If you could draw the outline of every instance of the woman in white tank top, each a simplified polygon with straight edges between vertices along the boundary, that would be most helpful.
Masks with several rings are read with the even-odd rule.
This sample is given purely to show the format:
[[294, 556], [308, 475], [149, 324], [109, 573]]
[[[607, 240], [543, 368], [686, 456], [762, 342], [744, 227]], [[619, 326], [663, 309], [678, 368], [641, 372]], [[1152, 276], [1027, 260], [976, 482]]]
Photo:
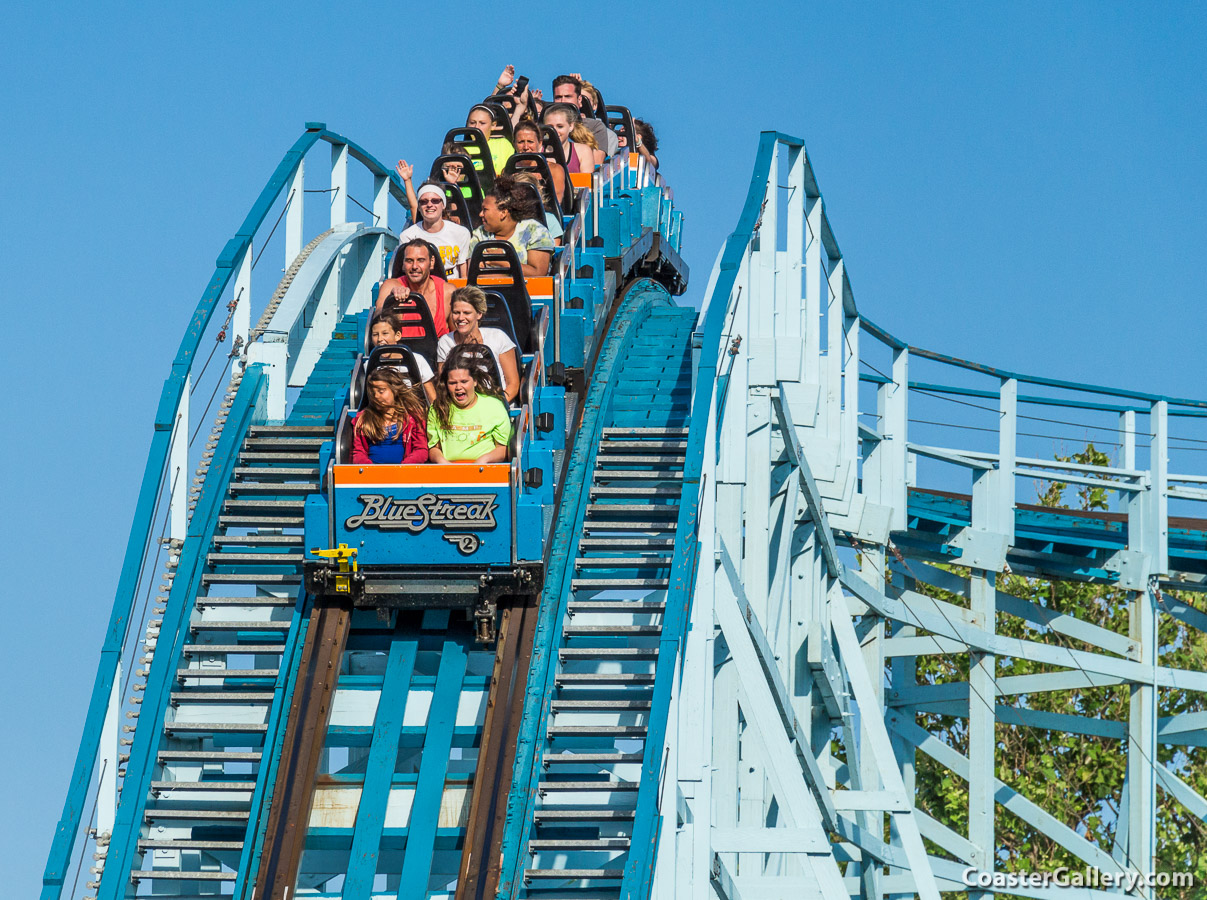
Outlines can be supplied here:
[[487, 310], [486, 294], [479, 287], [471, 285], [454, 290], [449, 304], [448, 321], [449, 332], [441, 337], [437, 345], [437, 361], [441, 366], [454, 347], [467, 343], [482, 344], [490, 349], [494, 358], [508, 403], [514, 402], [519, 393], [520, 385], [518, 350], [509, 336], [501, 329], [480, 326], [480, 322]]

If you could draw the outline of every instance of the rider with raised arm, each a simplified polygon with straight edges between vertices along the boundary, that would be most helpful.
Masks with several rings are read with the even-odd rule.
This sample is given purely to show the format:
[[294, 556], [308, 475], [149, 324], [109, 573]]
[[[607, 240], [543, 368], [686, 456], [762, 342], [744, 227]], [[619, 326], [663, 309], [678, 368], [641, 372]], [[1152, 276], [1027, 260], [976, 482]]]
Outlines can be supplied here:
[[405, 193], [407, 200], [407, 204], [412, 221], [418, 220], [417, 205], [417, 197], [413, 185], [413, 167], [404, 160], [399, 160], [396, 166], [396, 171], [405, 188]]
[[510, 115], [513, 126], [517, 124], [526, 117], [539, 115], [539, 111], [534, 108], [533, 97], [534, 93], [525, 83], [522, 90], [516, 91], [515, 66], [510, 64], [503, 69], [492, 93], [496, 95], [501, 94], [510, 94], [514, 96], [515, 104]]
[[[565, 103], [571, 105], [582, 113], [582, 80], [579, 74], [559, 75], [553, 82], [553, 99], [555, 103]], [[583, 116], [583, 122], [592, 133], [599, 147], [609, 156], [614, 155], [618, 147], [618, 140], [614, 132], [601, 119]]]
[[[582, 115], [582, 94], [583, 79], [577, 72], [556, 77], [552, 84], [552, 103], [567, 103]], [[598, 146], [608, 156], [614, 155], [618, 147], [618, 139], [606, 123], [597, 118], [582, 116], [584, 124], [592, 133]], [[543, 114], [545, 105], [542, 93], [535, 89], [530, 90], [526, 87], [517, 98], [517, 108], [512, 114], [513, 122], [518, 122], [523, 115], [520, 103], [536, 117]], [[508, 64], [501, 72], [494, 89], [495, 94], [506, 92], [515, 82], [515, 65]]]

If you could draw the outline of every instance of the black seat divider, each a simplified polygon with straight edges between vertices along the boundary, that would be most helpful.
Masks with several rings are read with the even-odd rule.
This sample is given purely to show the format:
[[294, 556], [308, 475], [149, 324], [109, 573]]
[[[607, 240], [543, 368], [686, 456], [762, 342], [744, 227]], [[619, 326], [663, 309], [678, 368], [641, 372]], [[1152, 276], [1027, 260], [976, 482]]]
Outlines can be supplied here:
[[402, 335], [406, 344], [411, 350], [424, 356], [434, 371], [436, 362], [437, 331], [428, 305], [422, 295], [413, 293], [402, 300], [396, 297], [388, 298], [383, 306], [383, 313], [392, 313], [402, 319]]
[[503, 295], [498, 291], [491, 289], [484, 289], [487, 305], [487, 310], [480, 323], [480, 327], [489, 327], [496, 328], [504, 332], [519, 349], [520, 345], [509, 305]]
[[[517, 345], [524, 354], [534, 353], [536, 349], [536, 336], [530, 299], [527, 291], [522, 268], [515, 248], [509, 242], [493, 240], [479, 242], [471, 254], [468, 272], [468, 284], [478, 285], [484, 289], [496, 292], [504, 298], [508, 306], [515, 331]], [[499, 277], [510, 279], [510, 284], [479, 283], [478, 279], [483, 276], [492, 278]]]
[[479, 223], [479, 217], [474, 214], [467, 199], [458, 186], [442, 180], [438, 186], [442, 188], [444, 192], [447, 206], [456, 217], [457, 222], [472, 231]]
[[[568, 172], [567, 163], [563, 148], [555, 130], [550, 126], [542, 124], [541, 129], [543, 152], [546, 158], [560, 165]], [[568, 215], [574, 208], [574, 200], [575, 190], [567, 174], [564, 190], [560, 199], [561, 207]]]
[[504, 168], [504, 173], [512, 175], [527, 171], [538, 176], [548, 189], [549, 203], [544, 203], [542, 197], [542, 206], [548, 212], [558, 217], [559, 223], [563, 214], [547, 159], [544, 155], [536, 153], [516, 153], [508, 161]]
[[487, 105], [496, 104], [502, 107], [508, 114], [509, 120], [517, 105], [517, 99], [515, 95], [510, 93], [494, 94], [488, 97], [483, 100], [483, 105]]
[[401, 370], [403, 376], [415, 391], [422, 402], [426, 403], [426, 397], [421, 386], [423, 382], [415, 351], [406, 343], [396, 345], [385, 345], [375, 348], [366, 359], [363, 369], [366, 383], [362, 389], [358, 408], [363, 408], [367, 402], [367, 378], [377, 368], [390, 367]]
[[[471, 160], [465, 156], [456, 154], [438, 156], [433, 162], [429, 178], [445, 185], [446, 200], [451, 204], [456, 202], [458, 211], [463, 210], [472, 221], [463, 221], [464, 226], [473, 230], [479, 223], [481, 206], [484, 193], [481, 182]], [[443, 166], [447, 163], [457, 163], [461, 165], [463, 173], [463, 181], [457, 185], [450, 182], [443, 172]], [[461, 197], [461, 202], [454, 198], [453, 193]], [[462, 189], [469, 190], [468, 196]]]
[[624, 137], [626, 141], [625, 150], [631, 153], [636, 151], [636, 132], [633, 117], [628, 108], [620, 106], [607, 106], [605, 124], [619, 137]]
[[465, 127], [451, 129], [445, 134], [444, 143], [453, 143], [464, 148], [472, 161], [472, 167], [478, 172], [478, 179], [484, 191], [490, 191], [493, 187], [495, 175], [487, 138], [480, 129]]
[[504, 381], [500, 364], [489, 347], [482, 344], [461, 344], [454, 348], [456, 352], [464, 357], [468, 357], [481, 371], [487, 373], [495, 383], [495, 387], [502, 393], [504, 389]]
[[[537, 185], [527, 182], [516, 182], [516, 189], [530, 193], [531, 197], [542, 214], [545, 210], [545, 207], [540, 189]], [[541, 224], [547, 224], [542, 218]]]
[[[404, 279], [403, 264], [403, 252], [405, 244], [400, 243], [392, 257], [390, 272], [390, 279]], [[427, 241], [433, 256], [433, 264], [431, 274], [442, 279], [448, 279], [444, 268], [443, 261], [438, 248], [433, 242]]]
[[556, 131], [550, 125], [542, 125], [541, 128], [543, 148], [545, 156], [565, 167], [567, 163], [562, 145]]
[[598, 101], [595, 110], [595, 117], [602, 120], [606, 119], [606, 110], [607, 108], [602, 93], [598, 86], [594, 86], [595, 93]]
[[[353, 425], [351, 417], [345, 415], [340, 420], [336, 429], [334, 453], [334, 461], [338, 464], [350, 463], [352, 459], [353, 441]], [[362, 374], [358, 369], [357, 375]]]
[[[349, 398], [350, 407], [356, 410], [363, 409], [367, 401], [366, 383], [369, 372], [383, 365], [389, 365], [403, 370], [402, 374], [406, 380], [416, 387], [421, 400], [426, 404], [426, 394], [422, 391], [420, 379], [421, 375], [415, 353], [406, 344], [384, 345], [373, 350], [367, 355], [358, 355], [350, 383]], [[340, 439], [337, 432], [337, 444]]]
[[[496, 136], [504, 137], [514, 145], [513, 127], [510, 116], [511, 110], [502, 104], [489, 99], [478, 105], [484, 106], [490, 110], [496, 124], [500, 130]], [[488, 139], [493, 135], [487, 135]]]

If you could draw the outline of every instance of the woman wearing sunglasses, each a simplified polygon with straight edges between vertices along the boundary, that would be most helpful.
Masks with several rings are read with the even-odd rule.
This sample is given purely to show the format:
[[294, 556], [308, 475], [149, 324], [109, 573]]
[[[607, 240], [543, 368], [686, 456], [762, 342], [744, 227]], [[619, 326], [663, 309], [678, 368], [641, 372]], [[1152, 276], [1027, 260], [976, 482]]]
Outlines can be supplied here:
[[447, 203], [443, 188], [436, 184], [426, 183], [419, 188], [417, 195], [418, 214], [417, 221], [400, 233], [399, 242], [401, 246], [415, 238], [421, 238], [438, 247], [446, 273], [464, 278], [464, 270], [468, 262], [470, 234], [469, 230], [461, 225], [443, 218]]

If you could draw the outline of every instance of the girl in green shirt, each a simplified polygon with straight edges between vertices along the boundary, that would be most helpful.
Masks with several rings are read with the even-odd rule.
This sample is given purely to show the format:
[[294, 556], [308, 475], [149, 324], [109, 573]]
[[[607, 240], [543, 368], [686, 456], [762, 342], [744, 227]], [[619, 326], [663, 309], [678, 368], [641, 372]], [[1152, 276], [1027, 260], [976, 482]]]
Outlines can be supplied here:
[[430, 461], [436, 463], [471, 463], [486, 464], [506, 461], [511, 433], [510, 419], [501, 393], [484, 362], [491, 359], [489, 348], [474, 344], [462, 344], [451, 351], [438, 377], [435, 400], [429, 411], [427, 425]]

